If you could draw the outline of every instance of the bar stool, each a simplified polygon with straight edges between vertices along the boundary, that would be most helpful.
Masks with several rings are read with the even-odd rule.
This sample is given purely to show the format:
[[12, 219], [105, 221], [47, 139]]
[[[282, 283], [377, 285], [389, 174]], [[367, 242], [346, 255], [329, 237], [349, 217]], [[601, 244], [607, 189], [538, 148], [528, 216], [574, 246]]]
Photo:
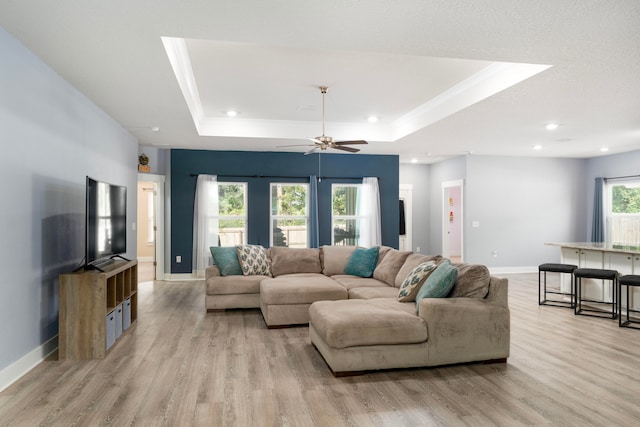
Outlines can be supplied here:
[[[616, 310], [616, 304], [619, 299], [617, 295], [619, 285], [618, 282], [618, 272], [615, 270], [600, 269], [584, 268], [578, 268], [573, 272], [576, 282], [576, 294], [575, 315], [589, 315], [599, 317], [605, 317], [596, 313], [607, 313], [607, 311], [593, 308], [582, 308], [582, 301], [612, 305], [611, 318], [615, 319], [617, 315]], [[607, 280], [611, 282], [613, 295], [612, 296], [612, 302], [608, 302], [596, 300], [584, 299], [582, 297], [582, 279], [585, 278]]]
[[[574, 308], [575, 306], [575, 283], [573, 273], [578, 267], [576, 265], [552, 263], [545, 263], [540, 265], [539, 264], [538, 281], [538, 297], [539, 305], [545, 305]], [[555, 291], [547, 291], [547, 272], [566, 273], [571, 275], [570, 284], [570, 301], [547, 298], [547, 293], [552, 294], [568, 295], [566, 293]], [[544, 284], [541, 280], [541, 273], [544, 273]]]
[[[640, 287], [640, 275], [624, 275], [619, 278], [618, 284], [619, 288], [618, 294], [619, 298], [618, 305], [619, 327], [627, 327], [631, 328], [640, 329], [639, 327], [633, 326], [633, 324], [640, 324], [640, 320], [631, 320], [628, 312], [639, 312], [638, 310], [634, 310], [629, 308], [629, 291], [630, 287]], [[622, 286], [626, 286], [626, 294], [627, 308], [626, 319], [627, 320], [623, 321], [622, 314]]]

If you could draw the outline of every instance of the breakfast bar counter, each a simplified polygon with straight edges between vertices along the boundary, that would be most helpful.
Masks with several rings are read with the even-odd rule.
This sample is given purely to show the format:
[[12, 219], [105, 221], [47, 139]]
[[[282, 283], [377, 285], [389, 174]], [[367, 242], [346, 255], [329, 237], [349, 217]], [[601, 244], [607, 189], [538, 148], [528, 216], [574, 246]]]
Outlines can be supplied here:
[[[620, 275], [635, 274], [640, 274], [640, 246], [635, 246], [593, 242], [568, 242], [564, 243], [546, 243], [546, 245], [561, 247], [561, 262], [565, 264], [573, 264], [581, 268], [609, 269], [618, 271]], [[610, 302], [612, 298], [610, 287], [604, 287], [601, 280], [590, 279], [584, 281], [583, 293], [586, 297]], [[640, 289], [634, 289], [630, 299], [631, 308], [640, 309]], [[570, 293], [570, 282], [562, 277], [561, 282], [561, 291]], [[623, 306], [627, 306], [627, 302], [623, 300]]]

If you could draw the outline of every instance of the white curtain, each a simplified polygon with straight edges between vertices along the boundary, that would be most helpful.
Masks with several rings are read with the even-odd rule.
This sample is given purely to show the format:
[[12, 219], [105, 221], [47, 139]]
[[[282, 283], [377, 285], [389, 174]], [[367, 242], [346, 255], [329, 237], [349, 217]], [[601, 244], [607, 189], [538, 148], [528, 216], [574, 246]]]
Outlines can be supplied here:
[[362, 191], [357, 203], [358, 216], [360, 216], [359, 245], [366, 247], [372, 247], [381, 245], [381, 226], [380, 203], [380, 199], [378, 182], [378, 178], [374, 177], [365, 177], [363, 180]]
[[193, 267], [192, 265], [193, 274], [198, 277], [204, 277], [204, 271], [212, 263], [212, 259], [210, 249], [211, 246], [219, 246], [219, 237], [218, 233], [219, 229], [218, 218], [219, 212], [217, 176], [213, 175], [198, 175], [194, 205], [193, 238]]

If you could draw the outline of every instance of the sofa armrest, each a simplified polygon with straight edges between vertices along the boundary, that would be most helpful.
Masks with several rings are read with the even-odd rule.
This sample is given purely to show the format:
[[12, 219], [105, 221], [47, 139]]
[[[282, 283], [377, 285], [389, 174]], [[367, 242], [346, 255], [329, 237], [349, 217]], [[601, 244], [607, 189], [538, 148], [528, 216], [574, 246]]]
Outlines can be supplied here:
[[218, 266], [214, 264], [209, 266], [205, 269], [205, 278], [206, 280], [210, 278], [211, 277], [221, 276], [220, 270], [219, 270]]
[[496, 285], [495, 294], [490, 294], [486, 299], [466, 298], [446, 298], [424, 299], [419, 302], [419, 315], [425, 320], [428, 331], [429, 355], [429, 365], [444, 363], [456, 363], [464, 361], [499, 359], [508, 357], [510, 342], [510, 313], [506, 301], [507, 279], [497, 279], [490, 284]]

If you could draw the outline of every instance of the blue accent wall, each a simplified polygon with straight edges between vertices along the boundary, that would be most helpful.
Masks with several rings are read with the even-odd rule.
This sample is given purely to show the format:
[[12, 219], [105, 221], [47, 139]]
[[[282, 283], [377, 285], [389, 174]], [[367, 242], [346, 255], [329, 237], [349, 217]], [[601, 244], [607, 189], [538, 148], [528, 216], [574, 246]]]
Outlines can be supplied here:
[[[225, 175], [218, 180], [248, 182], [248, 243], [269, 246], [269, 191], [271, 182], [309, 182], [309, 175], [318, 175], [318, 156], [321, 156], [321, 180], [318, 184], [320, 246], [331, 244], [331, 183], [359, 183], [363, 177], [378, 177], [381, 202], [382, 244], [397, 248], [399, 240], [399, 214], [398, 210], [399, 190], [399, 157], [394, 155], [336, 154], [320, 154], [304, 155], [300, 153], [186, 150], [171, 150], [171, 273], [190, 273], [192, 269], [193, 212], [196, 181], [197, 174]], [[177, 264], [174, 260], [180, 254], [183, 263]], [[267, 178], [267, 176], [276, 176], [279, 178]], [[253, 176], [248, 178], [239, 176]]]

